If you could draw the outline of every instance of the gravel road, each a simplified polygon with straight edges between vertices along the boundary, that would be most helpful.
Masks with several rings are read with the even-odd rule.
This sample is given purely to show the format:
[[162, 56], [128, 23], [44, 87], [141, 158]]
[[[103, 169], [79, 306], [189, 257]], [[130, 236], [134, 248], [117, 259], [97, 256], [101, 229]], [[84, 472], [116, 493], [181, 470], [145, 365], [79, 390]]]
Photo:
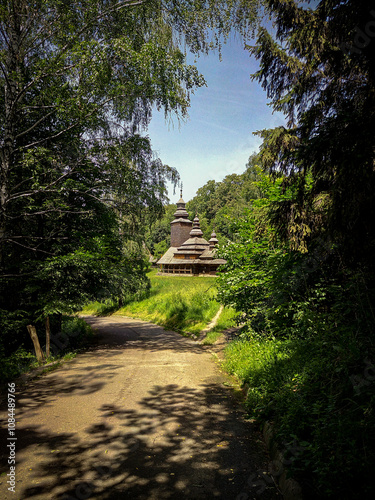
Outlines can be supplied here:
[[85, 317], [86, 321], [97, 331], [96, 341], [91, 348], [52, 372], [30, 382], [16, 392], [16, 455], [15, 492], [9, 491], [9, 441], [6, 426], [7, 421], [6, 400], [1, 405], [1, 459], [0, 498], [18, 500], [45, 500], [122, 499], [149, 500], [180, 499], [270, 500], [282, 498], [266, 473], [268, 458], [260, 435], [246, 417], [228, 384], [228, 379], [220, 371], [208, 349], [189, 339], [146, 322], [114, 316], [105, 318]]

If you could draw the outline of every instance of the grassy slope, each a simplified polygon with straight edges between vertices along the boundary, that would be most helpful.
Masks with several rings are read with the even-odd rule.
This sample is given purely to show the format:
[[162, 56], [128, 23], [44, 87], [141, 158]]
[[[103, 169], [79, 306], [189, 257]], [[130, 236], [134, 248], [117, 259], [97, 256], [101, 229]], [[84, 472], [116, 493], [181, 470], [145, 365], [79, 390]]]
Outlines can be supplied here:
[[[197, 335], [207, 326], [219, 310], [220, 305], [216, 300], [216, 277], [170, 276], [156, 276], [157, 271], [153, 270], [149, 274], [151, 282], [151, 291], [149, 297], [136, 301], [131, 302], [114, 313], [117, 314], [149, 321], [163, 326], [170, 329]], [[225, 309], [220, 317], [215, 332], [233, 325], [234, 311]], [[88, 305], [83, 312], [101, 314], [107, 312], [114, 312], [113, 307], [107, 305], [107, 310], [103, 304], [94, 303]], [[209, 342], [214, 340], [214, 334], [205, 340]]]
[[276, 437], [280, 447], [284, 450], [289, 471], [303, 483], [305, 500], [320, 499], [361, 500], [374, 497], [375, 485], [374, 469], [375, 459], [375, 383], [375, 369], [370, 356], [358, 362], [359, 340], [349, 331], [335, 332], [331, 325], [326, 325], [327, 331], [310, 338], [268, 339], [242, 338], [226, 346], [224, 367], [229, 373], [235, 375], [248, 388], [246, 405], [250, 416], [260, 421], [269, 420], [275, 423]]

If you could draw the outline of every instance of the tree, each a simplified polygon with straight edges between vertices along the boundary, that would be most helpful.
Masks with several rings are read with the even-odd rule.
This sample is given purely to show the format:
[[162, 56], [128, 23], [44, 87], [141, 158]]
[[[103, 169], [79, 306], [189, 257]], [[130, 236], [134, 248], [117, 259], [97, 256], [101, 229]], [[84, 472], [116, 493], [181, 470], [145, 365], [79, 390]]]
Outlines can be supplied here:
[[220, 39], [228, 34], [234, 23], [246, 33], [255, 16], [242, 9], [244, 2], [213, 1], [105, 0], [76, 2], [55, 0], [9, 0], [0, 7], [0, 203], [0, 244], [1, 306], [5, 314], [19, 313], [33, 318], [53, 310], [59, 312], [76, 307], [85, 299], [111, 295], [117, 296], [144, 284], [144, 269], [141, 252], [136, 246], [143, 238], [146, 223], [161, 215], [166, 198], [166, 181], [178, 182], [178, 173], [154, 157], [149, 139], [138, 135], [149, 123], [153, 107], [164, 110], [166, 115], [186, 116], [191, 92], [206, 83], [195, 67], [187, 64], [182, 46], [196, 53], [220, 46]]
[[[50, 147], [69, 137], [68, 133], [74, 131], [77, 137], [84, 138], [99, 137], [103, 140], [124, 129], [133, 132], [141, 126], [147, 126], [153, 106], [164, 109], [167, 115], [173, 112], [186, 116], [191, 91], [205, 83], [194, 66], [185, 64], [185, 57], [178, 44], [182, 39], [196, 53], [219, 45], [219, 37], [229, 32], [236, 14], [236, 24], [245, 30], [253, 20], [253, 10], [243, 10], [243, 2], [226, 1], [220, 2], [191, 1], [185, 2], [147, 0], [101, 0], [96, 3], [49, 0], [11, 0], [2, 7], [0, 14], [1, 86], [2, 113], [0, 126], [2, 134], [0, 161], [0, 244], [13, 242], [7, 228], [7, 214], [19, 193], [15, 189], [13, 176], [24, 162], [24, 155], [46, 148], [55, 161], [62, 161]], [[215, 27], [212, 41], [207, 34], [210, 27]], [[22, 196], [26, 196], [22, 178]]]
[[[375, 143], [373, 131], [375, 127], [375, 46], [373, 40], [374, 13], [366, 0], [349, 0], [341, 1], [321, 0], [313, 11], [296, 1], [267, 0], [266, 4], [274, 20], [276, 28], [276, 41], [264, 27], [258, 31], [257, 45], [249, 49], [260, 62], [260, 69], [255, 75], [271, 99], [274, 109], [286, 113], [287, 127], [261, 131], [260, 135], [264, 140], [261, 151], [263, 165], [276, 175], [285, 174], [285, 185], [292, 184], [297, 187], [296, 197], [275, 207], [274, 220], [281, 235], [288, 238], [288, 225], [300, 226], [300, 240], [312, 241], [317, 234], [327, 241], [332, 240], [338, 244], [342, 257], [348, 265], [355, 266], [359, 263], [372, 267], [375, 238], [373, 221], [375, 213], [374, 195], [375, 181], [374, 161]], [[310, 183], [304, 180], [310, 175]]]
[[194, 198], [187, 203], [187, 210], [192, 214], [199, 214], [200, 217], [206, 217], [210, 221], [214, 218], [215, 212], [215, 195], [218, 184], [219, 183], [213, 180], [209, 180], [205, 185], [198, 189]]
[[202, 229], [208, 239], [213, 229], [217, 232], [219, 240], [232, 237], [231, 226], [231, 220], [243, 216], [245, 209], [250, 207], [252, 201], [261, 195], [258, 185], [259, 177], [259, 157], [254, 153], [249, 159], [244, 174], [229, 174], [220, 182], [209, 180], [203, 187], [199, 188], [194, 198], [187, 203], [187, 208], [191, 214], [198, 213], [201, 221], [204, 222]]
[[155, 258], [160, 258], [170, 246], [171, 240], [170, 236], [171, 234], [171, 222], [174, 218], [174, 214], [178, 207], [174, 204], [170, 204], [165, 206], [164, 207], [164, 212], [161, 218], [155, 222], [151, 218], [148, 222], [147, 230], [145, 240], [148, 249]]
[[[257, 200], [247, 218], [235, 222], [237, 241], [223, 248], [221, 255], [227, 259], [226, 270], [219, 278], [219, 298], [239, 311], [248, 328], [233, 347], [233, 358], [247, 360], [233, 372], [242, 374], [249, 387], [248, 402], [254, 416], [274, 421], [280, 441], [293, 435], [295, 442], [307, 445], [299, 457], [293, 456], [290, 473], [305, 482], [315, 498], [365, 498], [373, 496], [374, 434], [374, 385], [355, 373], [374, 356], [374, 207], [375, 172], [374, 167], [374, 49], [374, 14], [368, 2], [349, 0], [321, 0], [313, 10], [294, 0], [266, 0], [266, 4], [274, 20], [275, 40], [264, 27], [259, 30], [257, 44], [250, 50], [260, 60], [260, 69], [256, 75], [271, 99], [275, 110], [286, 112], [287, 126], [259, 132], [263, 140], [260, 156], [263, 167], [272, 175], [273, 184], [264, 176], [260, 187], [265, 199]], [[258, 214], [259, 203], [266, 211]]]
[[[2, 7], [0, 14], [0, 35], [1, 103], [3, 110], [0, 123], [2, 134], [0, 157], [0, 234], [1, 256], [5, 245], [15, 245], [15, 239], [23, 238], [22, 234], [13, 234], [9, 227], [9, 213], [20, 198], [31, 197], [37, 192], [53, 192], [60, 188], [59, 181], [70, 176], [83, 156], [92, 156], [92, 140], [100, 140], [100, 145], [125, 131], [125, 135], [132, 134], [150, 121], [152, 107], [164, 108], [166, 115], [174, 112], [183, 117], [187, 114], [190, 93], [205, 82], [194, 66], [185, 64], [185, 56], [179, 47], [181, 40], [194, 52], [205, 52], [215, 46], [220, 46], [219, 38], [228, 34], [234, 23], [245, 32], [253, 22], [256, 1], [250, 3], [254, 8], [243, 10], [243, 2], [226, 1], [220, 2], [191, 1], [185, 2], [147, 0], [101, 0], [97, 2], [62, 2], [55, 0], [12, 0]], [[27, 178], [21, 174], [25, 161], [35, 161], [35, 157], [51, 165], [48, 175], [58, 172], [53, 178], [46, 179], [37, 186], [27, 186]], [[68, 141], [75, 153], [66, 157], [64, 149]], [[176, 179], [176, 174], [170, 169], [164, 173]], [[207, 34], [211, 26], [215, 28], [211, 37]], [[84, 141], [84, 150], [77, 151]]]

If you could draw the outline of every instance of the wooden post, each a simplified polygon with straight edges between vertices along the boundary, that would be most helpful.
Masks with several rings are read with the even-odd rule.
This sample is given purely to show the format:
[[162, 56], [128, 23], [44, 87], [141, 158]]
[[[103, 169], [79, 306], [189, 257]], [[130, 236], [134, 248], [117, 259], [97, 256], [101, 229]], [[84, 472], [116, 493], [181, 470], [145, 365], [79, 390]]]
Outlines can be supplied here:
[[36, 355], [38, 362], [42, 362], [45, 360], [43, 352], [40, 346], [35, 326], [31, 325], [27, 325], [27, 328], [31, 338], [33, 342]]
[[46, 336], [46, 357], [48, 358], [50, 355], [50, 323], [49, 316], [46, 316], [45, 322]]

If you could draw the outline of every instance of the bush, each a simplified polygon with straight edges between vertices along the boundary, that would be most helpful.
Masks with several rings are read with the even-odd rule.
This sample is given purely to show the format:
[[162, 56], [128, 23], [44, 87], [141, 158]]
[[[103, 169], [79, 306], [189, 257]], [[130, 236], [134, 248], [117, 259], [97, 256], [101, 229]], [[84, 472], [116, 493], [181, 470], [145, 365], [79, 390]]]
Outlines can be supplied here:
[[[86, 345], [92, 336], [92, 329], [82, 318], [69, 316], [63, 316], [61, 322], [61, 333], [56, 334], [56, 330], [51, 329], [51, 354], [47, 361], [53, 361], [62, 358], [68, 353], [73, 352]], [[23, 346], [19, 347], [16, 351], [10, 354], [6, 352], [3, 346], [0, 346], [0, 381], [6, 382], [15, 378], [32, 368], [38, 365], [35, 356], [31, 350], [26, 350]], [[45, 352], [44, 334], [44, 330], [42, 335], [39, 334], [39, 340], [42, 348]]]
[[13, 353], [9, 356], [5, 356], [4, 352], [0, 352], [0, 382], [3, 383], [13, 380], [20, 375], [25, 372], [29, 370], [36, 362], [36, 357], [32, 353], [28, 352], [21, 346], [17, 351]]
[[366, 350], [368, 357], [364, 356], [363, 339], [348, 329], [341, 328], [335, 331], [327, 330], [311, 338], [263, 339], [249, 333], [227, 347], [224, 367], [248, 386], [246, 406], [250, 415], [260, 421], [270, 420], [274, 422], [278, 444], [286, 452], [288, 469], [306, 485], [306, 498], [358, 499], [369, 498], [375, 487], [373, 473], [375, 462], [375, 367], [372, 362], [375, 352]]
[[69, 344], [64, 351], [72, 349], [74, 350], [79, 348], [83, 346], [92, 338], [93, 334], [92, 329], [83, 319], [76, 316], [64, 316], [62, 320], [61, 330], [62, 336], [69, 338]]

